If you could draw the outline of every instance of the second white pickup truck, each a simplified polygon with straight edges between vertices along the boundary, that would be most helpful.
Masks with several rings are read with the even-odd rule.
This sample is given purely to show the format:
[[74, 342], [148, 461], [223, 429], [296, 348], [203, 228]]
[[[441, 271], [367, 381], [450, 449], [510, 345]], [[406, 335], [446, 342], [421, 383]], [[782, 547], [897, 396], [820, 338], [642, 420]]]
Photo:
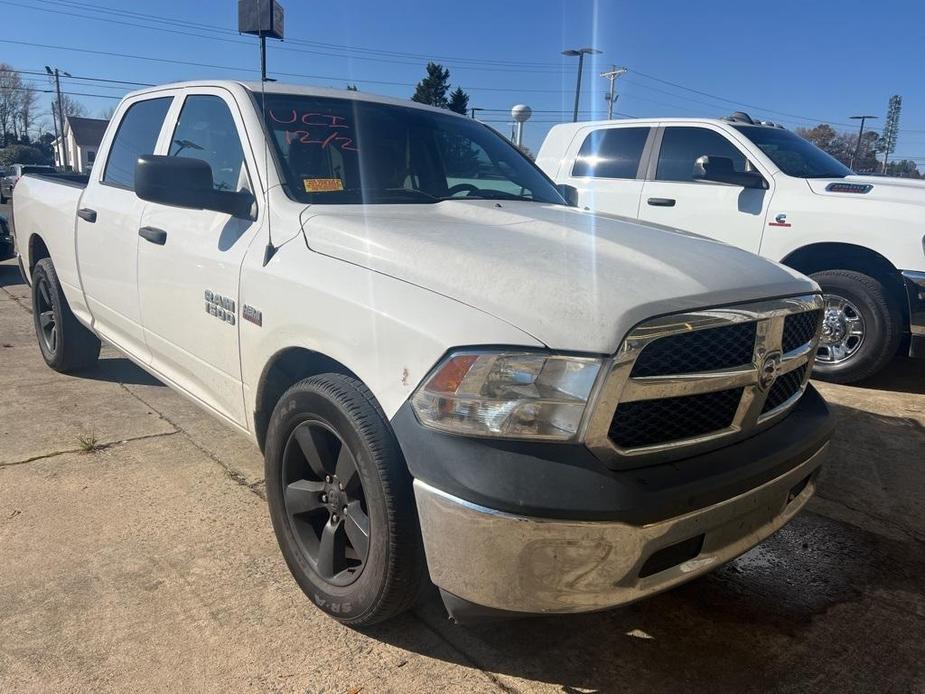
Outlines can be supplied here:
[[859, 381], [881, 370], [899, 350], [925, 358], [925, 181], [858, 175], [808, 141], [780, 127], [755, 121], [741, 111], [725, 119], [635, 119], [560, 124], [550, 130], [537, 156], [537, 163], [555, 182], [575, 188], [578, 205], [600, 214], [611, 214], [682, 229], [737, 246], [807, 273], [821, 285], [826, 298], [824, 325], [814, 375], [840, 383]]
[[48, 365], [62, 372], [93, 366], [104, 338], [147, 370], [255, 440], [264, 452], [270, 514], [283, 555], [300, 586], [319, 608], [349, 625], [370, 625], [409, 607], [430, 578], [457, 621], [500, 615], [589, 611], [626, 603], [688, 580], [739, 555], [785, 524], [809, 499], [832, 428], [827, 408], [808, 380], [821, 327], [822, 301], [817, 284], [795, 271], [726, 245], [636, 223], [606, 219], [568, 206], [553, 183], [511, 144], [481, 123], [438, 109], [354, 92], [216, 81], [167, 85], [130, 94], [113, 114], [90, 179], [24, 176], [13, 192], [14, 232], [22, 272], [31, 286], [37, 342]]

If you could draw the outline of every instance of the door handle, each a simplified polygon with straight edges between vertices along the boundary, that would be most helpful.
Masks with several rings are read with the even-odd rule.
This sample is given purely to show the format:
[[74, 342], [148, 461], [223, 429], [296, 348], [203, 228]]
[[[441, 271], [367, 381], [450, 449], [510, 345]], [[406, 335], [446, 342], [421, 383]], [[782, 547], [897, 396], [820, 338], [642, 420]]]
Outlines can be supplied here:
[[674, 207], [676, 203], [676, 199], [664, 198], [648, 198], [647, 203], [651, 206]]
[[97, 218], [97, 213], [95, 210], [88, 208], [82, 208], [77, 211], [77, 216], [82, 219], [90, 223], [95, 223]]
[[139, 229], [139, 236], [156, 245], [165, 245], [167, 238], [167, 231], [153, 227], [146, 226]]

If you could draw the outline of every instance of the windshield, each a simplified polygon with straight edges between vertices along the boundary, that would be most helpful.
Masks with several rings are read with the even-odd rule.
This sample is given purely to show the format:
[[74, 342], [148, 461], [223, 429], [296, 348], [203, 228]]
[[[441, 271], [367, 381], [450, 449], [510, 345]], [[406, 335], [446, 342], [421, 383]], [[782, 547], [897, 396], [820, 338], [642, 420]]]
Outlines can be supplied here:
[[849, 168], [805, 139], [787, 130], [763, 126], [747, 126], [733, 126], [757, 146], [787, 175], [802, 178], [841, 178], [853, 174]]
[[[554, 186], [525, 156], [495, 132], [474, 120], [415, 108], [344, 99], [284, 94], [265, 94], [265, 118], [291, 198], [314, 204], [434, 203], [448, 199], [524, 200], [557, 204], [566, 204]], [[262, 97], [254, 95], [258, 105]]]

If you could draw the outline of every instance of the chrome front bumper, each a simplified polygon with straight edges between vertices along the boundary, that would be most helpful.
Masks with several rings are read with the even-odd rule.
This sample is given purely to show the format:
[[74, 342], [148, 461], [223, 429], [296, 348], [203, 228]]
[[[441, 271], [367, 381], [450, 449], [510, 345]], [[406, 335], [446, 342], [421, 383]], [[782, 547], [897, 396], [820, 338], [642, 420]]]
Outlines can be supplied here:
[[[744, 553], [783, 526], [805, 505], [815, 490], [815, 475], [827, 447], [826, 443], [804, 461], [781, 476], [731, 499], [667, 520], [639, 526], [618, 522], [592, 522], [534, 518], [510, 514], [472, 504], [415, 479], [414, 488], [431, 579], [439, 588], [466, 601], [489, 608], [521, 613], [568, 613], [592, 611], [625, 604], [669, 588], [700, 575]], [[655, 552], [703, 535], [700, 553], [680, 563], [642, 577], [640, 572]]]

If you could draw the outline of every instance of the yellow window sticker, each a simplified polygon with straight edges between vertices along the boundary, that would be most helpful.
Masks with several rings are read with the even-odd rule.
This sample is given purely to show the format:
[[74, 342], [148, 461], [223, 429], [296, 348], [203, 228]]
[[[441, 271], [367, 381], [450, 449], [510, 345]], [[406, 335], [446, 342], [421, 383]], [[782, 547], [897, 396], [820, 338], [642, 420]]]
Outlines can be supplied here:
[[342, 191], [344, 188], [342, 179], [333, 178], [317, 178], [315, 179], [303, 179], [304, 188], [306, 192], [325, 192]]

